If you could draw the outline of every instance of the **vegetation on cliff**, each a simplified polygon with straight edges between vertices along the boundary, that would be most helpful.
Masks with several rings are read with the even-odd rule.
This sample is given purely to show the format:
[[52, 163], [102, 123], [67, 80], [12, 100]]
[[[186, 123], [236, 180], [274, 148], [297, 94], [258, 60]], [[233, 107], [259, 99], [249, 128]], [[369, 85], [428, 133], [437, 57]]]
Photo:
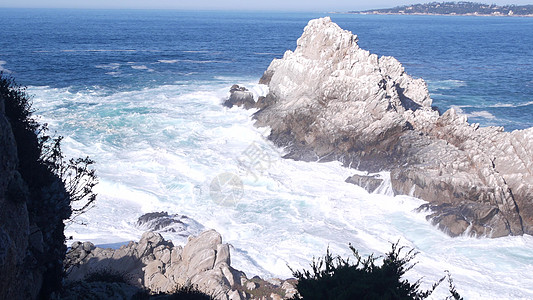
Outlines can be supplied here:
[[501, 6], [494, 4], [488, 4], [460, 1], [462, 2], [434, 2], [422, 4], [407, 5], [384, 9], [377, 9], [362, 11], [352, 11], [349, 13], [380, 14], [426, 14], [449, 15], [497, 15], [520, 16], [533, 15], [533, 5], [507, 5]]
[[[21, 177], [20, 186], [10, 198], [25, 202], [27, 207], [31, 233], [37, 241], [31, 242], [24, 268], [43, 270], [42, 275], [43, 281], [39, 296], [43, 298], [49, 298], [50, 294], [60, 289], [63, 276], [63, 261], [66, 251], [64, 231], [64, 221], [86, 210], [94, 203], [96, 196], [92, 190], [97, 181], [95, 173], [91, 168], [93, 161], [88, 158], [66, 160], [61, 150], [61, 137], [54, 138], [49, 135], [46, 124], [39, 124], [33, 116], [31, 97], [27, 93], [25, 88], [16, 84], [13, 79], [7, 77], [0, 73], [0, 97], [4, 99], [5, 105], [5, 114], [11, 126], [17, 149], [18, 163], [17, 170]], [[73, 201], [82, 204], [73, 207]]]

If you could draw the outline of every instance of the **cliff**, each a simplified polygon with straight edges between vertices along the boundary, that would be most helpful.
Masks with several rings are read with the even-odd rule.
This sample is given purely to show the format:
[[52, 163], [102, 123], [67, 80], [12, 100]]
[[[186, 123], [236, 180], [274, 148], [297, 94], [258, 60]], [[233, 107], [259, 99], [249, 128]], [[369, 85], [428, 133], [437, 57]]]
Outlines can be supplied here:
[[[40, 285], [41, 279], [35, 278], [31, 273], [20, 267], [24, 262], [26, 253], [29, 246], [29, 221], [28, 212], [25, 201], [17, 201], [16, 196], [17, 184], [20, 191], [21, 187], [19, 182], [20, 175], [17, 171], [18, 160], [15, 141], [10, 124], [5, 115], [5, 99], [0, 95], [0, 290], [3, 291], [1, 295], [2, 299], [14, 299], [21, 298], [18, 293], [25, 290], [27, 298], [34, 298], [38, 292], [35, 287]], [[27, 281], [27, 277], [34, 278], [34, 282]]]
[[[391, 172], [392, 186], [396, 193], [413, 195], [430, 203], [420, 208], [430, 210], [428, 219], [452, 236], [467, 234], [495, 237], [510, 235], [533, 234], [533, 129], [509, 132], [497, 127], [482, 128], [475, 124], [469, 124], [464, 116], [459, 115], [452, 109], [442, 115], [434, 108], [425, 81], [408, 76], [400, 63], [392, 57], [380, 57], [358, 47], [356, 35], [342, 29], [328, 18], [310, 20], [298, 42], [295, 51], [287, 51], [281, 59], [274, 59], [259, 82], [268, 85], [269, 93], [254, 104], [259, 110], [253, 115], [257, 126], [268, 126], [272, 129], [269, 139], [288, 150], [287, 158], [311, 161], [339, 160], [347, 166], [371, 172], [386, 170]], [[241, 103], [244, 91], [235, 90], [229, 100], [238, 98]]]
[[10, 80], [1, 77], [0, 76], [0, 299], [22, 299], [49, 298], [52, 293], [60, 289], [63, 271], [62, 264], [66, 248], [64, 244], [63, 222], [70, 214], [70, 199], [60, 178], [50, 171], [41, 158], [41, 144], [36, 133], [41, 126], [31, 119], [30, 98]]

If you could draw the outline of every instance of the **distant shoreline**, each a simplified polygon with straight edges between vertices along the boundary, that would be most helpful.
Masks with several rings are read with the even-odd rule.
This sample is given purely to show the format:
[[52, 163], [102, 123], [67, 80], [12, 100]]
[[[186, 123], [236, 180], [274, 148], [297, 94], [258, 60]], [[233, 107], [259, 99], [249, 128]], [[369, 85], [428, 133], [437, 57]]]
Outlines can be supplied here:
[[396, 13], [388, 12], [390, 13], [372, 12], [337, 12], [337, 14], [346, 14], [369, 15], [407, 15], [430, 16], [464, 16], [487, 17], [519, 17], [526, 18], [533, 17], [533, 14], [525, 15], [515, 15], [493, 14], [478, 14], [474, 13], [462, 14], [448, 14], [426, 13]]
[[398, 6], [391, 8], [363, 10], [362, 11], [352, 10], [348, 11], [345, 13], [356, 14], [401, 15], [432, 15], [455, 16], [482, 16], [486, 17], [491, 16], [508, 16], [533, 17], [533, 5], [505, 5], [501, 6], [494, 4], [487, 4], [463, 1], [461, 2], [436, 2]]

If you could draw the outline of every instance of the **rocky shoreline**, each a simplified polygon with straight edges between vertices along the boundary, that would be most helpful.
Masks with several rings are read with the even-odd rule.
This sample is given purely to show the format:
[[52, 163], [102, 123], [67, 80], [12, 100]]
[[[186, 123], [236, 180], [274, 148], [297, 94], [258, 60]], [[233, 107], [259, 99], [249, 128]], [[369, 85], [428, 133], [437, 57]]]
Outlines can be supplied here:
[[[500, 127], [481, 127], [477, 124], [470, 124], [452, 109], [442, 114], [433, 106], [425, 81], [408, 76], [398, 61], [391, 57], [379, 57], [357, 47], [357, 36], [340, 28], [328, 18], [309, 21], [295, 51], [287, 51], [282, 59], [274, 60], [259, 82], [269, 86], [269, 94], [256, 100], [253, 94], [244, 87], [233, 85], [224, 106], [238, 106], [248, 109], [257, 109], [253, 116], [256, 126], [271, 128], [269, 139], [286, 150], [285, 158], [308, 161], [324, 161], [339, 160], [346, 166], [370, 172], [389, 171], [392, 188], [396, 194], [407, 194], [429, 201], [417, 209], [428, 213], [427, 219], [451, 236], [470, 235], [493, 237], [533, 233], [533, 209], [530, 204], [533, 198], [533, 129], [506, 132]], [[98, 248], [89, 242], [73, 244], [65, 261], [68, 290], [73, 293], [90, 293], [97, 298], [102, 296], [131, 298], [140, 291], [169, 294], [184, 286], [196, 286], [201, 291], [218, 299], [287, 299], [297, 293], [294, 280], [248, 278], [245, 273], [231, 267], [230, 247], [215, 230], [209, 230], [190, 238], [184, 246], [175, 245], [156, 232], [147, 231], [138, 242], [132, 242], [117, 249]], [[142, 216], [137, 223], [138, 227], [161, 232], [188, 232], [188, 226], [203, 228], [185, 216], [157, 212]], [[370, 193], [381, 187], [384, 178], [380, 175], [353, 175], [345, 181], [365, 187]], [[122, 274], [128, 283], [85, 283], [84, 277], [108, 270]]]
[[390, 13], [380, 12], [347, 12], [343, 13], [339, 12], [338, 14], [350, 14], [373, 15], [405, 15], [428, 16], [462, 16], [485, 17], [519, 17], [528, 18], [533, 17], [533, 14], [523, 15], [514, 15], [494, 14], [479, 14], [475, 13], [457, 14], [450, 14], [428, 13], [396, 13], [388, 12]]
[[396, 194], [412, 195], [429, 202], [418, 209], [429, 211], [428, 220], [450, 235], [455, 236], [463, 234], [496, 238], [509, 235], [533, 234], [533, 128], [506, 133], [502, 127], [481, 127], [477, 124], [469, 124], [466, 118], [451, 109], [442, 114], [434, 107], [425, 82], [407, 75], [400, 63], [392, 57], [380, 57], [358, 47], [356, 35], [342, 29], [328, 18], [310, 20], [294, 51], [287, 51], [281, 59], [274, 59], [259, 82], [268, 85], [269, 93], [251, 106], [254, 96], [243, 88], [234, 86], [226, 105], [245, 105], [259, 110], [253, 115], [257, 127], [271, 127], [270, 140], [287, 151], [286, 158], [308, 161], [326, 161], [337, 160], [347, 166], [370, 172], [390, 171], [392, 186]]

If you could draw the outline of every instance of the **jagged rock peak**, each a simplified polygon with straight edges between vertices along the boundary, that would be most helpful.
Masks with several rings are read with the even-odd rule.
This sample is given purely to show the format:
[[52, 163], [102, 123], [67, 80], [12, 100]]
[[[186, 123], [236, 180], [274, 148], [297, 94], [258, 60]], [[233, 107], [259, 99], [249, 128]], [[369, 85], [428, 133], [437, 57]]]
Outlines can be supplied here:
[[338, 49], [352, 47], [359, 48], [357, 43], [358, 37], [349, 31], [341, 29], [337, 24], [331, 21], [330, 17], [325, 17], [323, 18], [315, 19], [311, 20], [305, 28], [302, 36], [298, 39], [296, 53], [301, 53], [301, 55], [310, 54], [314, 56], [318, 53], [307, 52], [306, 50], [316, 48], [318, 45], [321, 49], [334, 48]]
[[[276, 59], [272, 62], [261, 81], [273, 88], [272, 93], [282, 99], [289, 95], [298, 99], [301, 105], [309, 104], [305, 100], [311, 98], [316, 94], [325, 102], [332, 99], [341, 99], [346, 101], [355, 99], [363, 101], [374, 98], [383, 99], [387, 95], [389, 100], [386, 104], [398, 110], [415, 109], [421, 106], [430, 107], [431, 101], [426, 83], [421, 79], [416, 80], [406, 74], [402, 65], [392, 57], [380, 57], [360, 48], [357, 43], [358, 38], [349, 31], [342, 29], [328, 17], [319, 19], [311, 20], [298, 40], [295, 51], [287, 51], [282, 59]], [[363, 92], [360, 87], [367, 87], [367, 91]], [[347, 89], [352, 93], [341, 93]], [[288, 101], [292, 108], [295, 103]], [[353, 91], [361, 91], [356, 95]]]

